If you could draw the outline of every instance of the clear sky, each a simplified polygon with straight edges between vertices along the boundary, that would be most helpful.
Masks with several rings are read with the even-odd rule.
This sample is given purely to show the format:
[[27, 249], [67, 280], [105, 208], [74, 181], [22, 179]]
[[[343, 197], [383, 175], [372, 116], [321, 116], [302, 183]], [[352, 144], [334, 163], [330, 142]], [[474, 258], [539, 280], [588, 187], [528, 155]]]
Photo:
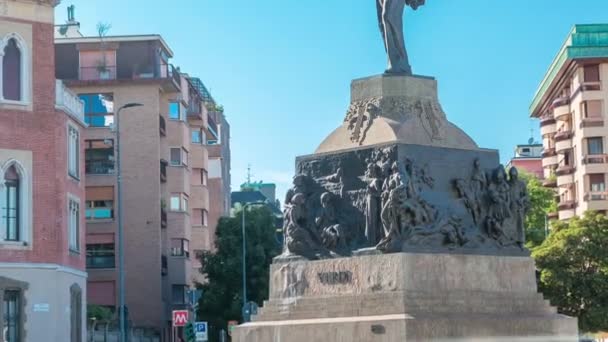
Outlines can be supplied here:
[[[295, 156], [312, 153], [325, 136], [342, 123], [349, 101], [349, 84], [352, 79], [382, 73], [385, 66], [385, 57], [376, 19], [375, 0], [105, 0], [64, 0], [57, 8], [56, 23], [63, 23], [67, 17], [66, 6], [76, 5], [76, 19], [81, 22], [81, 31], [86, 35], [94, 35], [96, 24], [101, 21], [112, 25], [109, 35], [138, 34], [161, 34], [175, 53], [174, 63], [184, 71], [201, 78], [218, 102], [224, 105], [232, 131], [232, 179], [234, 188], [244, 181], [250, 163], [254, 179], [277, 183], [280, 199], [288, 186], [293, 173]], [[416, 12], [408, 11], [405, 20], [406, 42], [415, 74], [435, 76], [439, 82], [439, 97], [449, 119], [463, 129], [482, 147], [499, 149], [504, 162], [509, 160], [516, 144], [527, 143], [533, 129], [538, 140], [538, 124], [529, 119], [528, 106], [541, 79], [572, 26], [578, 23], [608, 23], [608, 1], [604, 0], [427, 0], [427, 4]]]

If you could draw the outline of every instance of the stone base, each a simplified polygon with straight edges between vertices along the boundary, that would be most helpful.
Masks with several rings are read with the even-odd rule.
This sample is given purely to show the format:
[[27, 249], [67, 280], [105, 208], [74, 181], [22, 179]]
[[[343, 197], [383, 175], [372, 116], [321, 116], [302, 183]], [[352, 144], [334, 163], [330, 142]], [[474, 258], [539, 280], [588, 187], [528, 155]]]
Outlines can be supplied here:
[[271, 266], [270, 298], [252, 322], [238, 327], [233, 335], [233, 341], [241, 342], [322, 341], [332, 342], [339, 341], [478, 341], [530, 341], [531, 336], [540, 341], [577, 341], [577, 320], [561, 315], [537, 292], [533, 259], [526, 257], [401, 253], [388, 255], [372, 255], [320, 261], [300, 261], [276, 263]]

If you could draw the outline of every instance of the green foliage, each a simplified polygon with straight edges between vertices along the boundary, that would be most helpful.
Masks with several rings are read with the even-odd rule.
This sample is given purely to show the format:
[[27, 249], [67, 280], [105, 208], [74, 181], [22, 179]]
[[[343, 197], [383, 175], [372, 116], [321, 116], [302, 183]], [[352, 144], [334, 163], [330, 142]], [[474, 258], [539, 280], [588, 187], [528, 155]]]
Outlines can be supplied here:
[[[242, 209], [234, 211], [234, 217], [221, 218], [216, 231], [215, 252], [204, 252], [201, 256], [202, 267], [201, 271], [209, 281], [199, 287], [204, 291], [199, 303], [198, 320], [209, 322], [209, 335], [210, 341], [218, 341], [220, 329], [227, 329], [227, 320], [241, 320], [242, 296]], [[246, 211], [247, 277], [247, 299], [261, 305], [268, 296], [269, 266], [272, 262], [272, 258], [279, 254], [280, 248], [275, 239], [274, 219], [268, 208], [264, 207], [251, 207]]]
[[89, 320], [94, 319], [98, 321], [108, 321], [112, 319], [113, 315], [110, 309], [107, 308], [102, 306], [92, 304], [88, 304], [90, 305], [87, 305], [87, 316]]
[[530, 211], [527, 214], [525, 223], [527, 244], [526, 245], [529, 249], [533, 249], [544, 241], [546, 232], [545, 230], [546, 220], [546, 214], [557, 211], [557, 204], [555, 200], [555, 194], [553, 190], [549, 188], [543, 187], [542, 183], [538, 178], [533, 175], [528, 173], [520, 172], [520, 177], [522, 181], [526, 182], [531, 205]]
[[533, 251], [533, 256], [541, 273], [540, 288], [544, 295], [551, 300], [552, 304], [558, 306], [560, 312], [569, 316], [578, 317], [580, 330], [584, 332], [594, 332], [608, 330], [608, 248], [608, 219], [605, 215], [589, 212], [582, 218], [574, 218], [567, 222], [554, 222], [552, 232], [542, 244]]

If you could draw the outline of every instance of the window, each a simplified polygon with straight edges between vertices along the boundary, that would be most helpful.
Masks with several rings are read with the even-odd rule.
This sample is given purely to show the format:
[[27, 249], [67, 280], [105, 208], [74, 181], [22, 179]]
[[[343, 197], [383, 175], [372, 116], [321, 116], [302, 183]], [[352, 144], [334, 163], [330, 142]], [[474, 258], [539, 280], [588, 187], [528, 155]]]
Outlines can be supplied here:
[[173, 166], [187, 166], [188, 164], [188, 151], [182, 147], [183, 148], [171, 148], [170, 151], [170, 165]]
[[202, 131], [200, 130], [193, 130], [191, 133], [191, 142], [195, 144], [202, 144]]
[[79, 164], [80, 162], [79, 157], [80, 151], [79, 142], [79, 133], [78, 129], [71, 125], [68, 125], [68, 174], [74, 178], [79, 179]]
[[115, 268], [115, 247], [114, 243], [104, 243], [102, 244], [87, 244], [86, 249], [86, 267], [90, 269], [111, 269]]
[[187, 212], [188, 210], [188, 196], [184, 194], [172, 194], [170, 198], [170, 210], [173, 211], [178, 211]]
[[181, 106], [179, 102], [171, 102], [170, 101], [168, 111], [169, 109], [169, 118], [172, 120], [180, 120], [182, 119], [181, 114]]
[[599, 155], [603, 154], [603, 138], [601, 137], [592, 137], [594, 138], [589, 138], [587, 139], [588, 149], [588, 154], [591, 155]]
[[591, 174], [589, 175], [590, 183], [590, 191], [593, 192], [604, 192], [605, 190], [605, 175], [603, 174]]
[[80, 234], [79, 230], [80, 218], [80, 200], [74, 197], [70, 197], [68, 205], [68, 222], [69, 244], [69, 248], [71, 251], [78, 252], [80, 251], [80, 246], [79, 242]]
[[588, 65], [584, 66], [584, 82], [600, 82], [600, 74], [599, 65], [595, 64], [596, 65]]
[[187, 304], [188, 302], [188, 293], [189, 287], [186, 285], [172, 285], [172, 300], [173, 304]]
[[77, 284], [73, 284], [70, 289], [70, 328], [71, 342], [82, 342], [82, 308], [83, 304], [82, 299], [82, 290]]
[[208, 211], [204, 209], [202, 211], [202, 225], [205, 227], [209, 226], [208, 225]]
[[5, 172], [4, 179], [4, 187], [0, 191], [0, 203], [1, 217], [0, 226], [4, 226], [4, 241], [20, 241], [21, 239], [20, 221], [21, 209], [20, 203], [21, 199], [21, 179], [14, 164]]
[[189, 241], [185, 239], [172, 239], [171, 242], [171, 256], [182, 256], [189, 257]]
[[2, 98], [6, 100], [17, 101], [23, 101], [24, 99], [22, 91], [24, 87], [23, 72], [24, 63], [21, 49], [18, 40], [12, 37], [4, 47], [4, 54], [2, 58]]
[[201, 169], [201, 183], [203, 186], [207, 186], [208, 184], [208, 174], [207, 170], [203, 169]]
[[21, 295], [21, 291], [17, 290], [5, 290], [3, 296], [3, 324], [2, 331], [5, 342], [22, 342], [21, 329], [22, 319]]
[[85, 140], [85, 172], [88, 174], [110, 174], [114, 173], [114, 147], [112, 139], [107, 139], [103, 140]]
[[87, 220], [106, 220], [114, 218], [114, 212], [113, 208], [114, 200], [114, 187], [111, 186], [107, 187], [86, 187], [86, 210], [85, 215]]
[[85, 121], [91, 127], [110, 127], [114, 122], [114, 96], [110, 93], [97, 93], [95, 94], [83, 94], [79, 95], [80, 99], [84, 101]]
[[585, 101], [582, 103], [583, 109], [583, 115], [585, 119], [590, 118], [601, 118], [602, 116], [602, 102], [598, 100], [592, 100], [590, 101]]

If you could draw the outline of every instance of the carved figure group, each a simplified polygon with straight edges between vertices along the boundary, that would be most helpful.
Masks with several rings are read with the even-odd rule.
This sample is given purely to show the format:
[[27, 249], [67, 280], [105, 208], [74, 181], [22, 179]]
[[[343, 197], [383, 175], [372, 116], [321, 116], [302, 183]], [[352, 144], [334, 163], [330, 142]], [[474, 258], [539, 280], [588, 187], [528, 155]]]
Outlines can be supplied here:
[[[526, 184], [519, 180], [517, 168], [510, 168], [508, 178], [503, 165], [493, 169], [489, 175], [481, 169], [479, 160], [474, 161], [472, 176], [469, 180], [458, 179], [454, 180], [454, 187], [460, 199], [469, 212], [475, 225], [481, 228], [486, 237], [497, 242], [502, 246], [514, 244], [524, 249], [525, 237], [524, 225], [525, 217], [530, 207], [530, 200], [526, 188]], [[508, 231], [508, 227], [514, 227], [514, 232]]]

